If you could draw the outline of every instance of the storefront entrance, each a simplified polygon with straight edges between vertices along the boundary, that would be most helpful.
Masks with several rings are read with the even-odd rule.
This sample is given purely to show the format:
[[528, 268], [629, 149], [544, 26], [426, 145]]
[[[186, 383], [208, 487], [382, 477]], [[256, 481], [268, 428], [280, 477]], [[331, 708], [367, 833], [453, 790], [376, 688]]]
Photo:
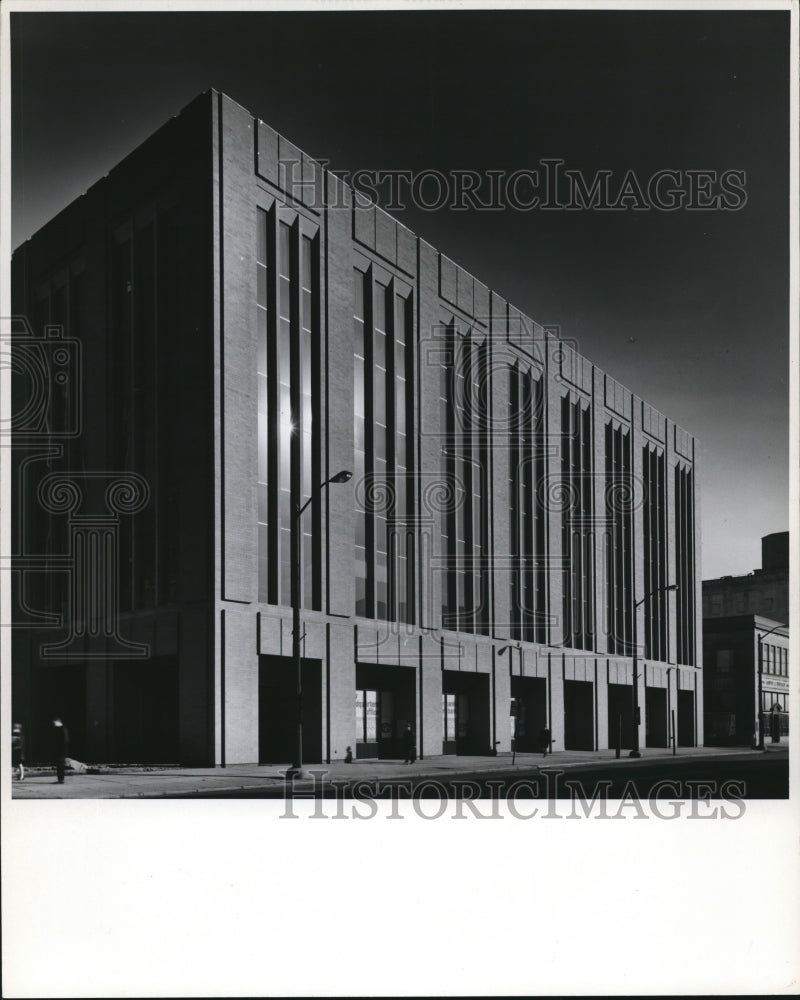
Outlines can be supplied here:
[[442, 695], [443, 735], [442, 754], [486, 755], [490, 753], [489, 724], [490, 707], [489, 700], [489, 674], [442, 671], [443, 691]]
[[409, 724], [416, 735], [415, 671], [413, 667], [386, 666], [369, 664], [357, 664], [356, 669], [356, 747], [356, 758], [403, 759], [405, 752], [403, 746], [403, 734]]

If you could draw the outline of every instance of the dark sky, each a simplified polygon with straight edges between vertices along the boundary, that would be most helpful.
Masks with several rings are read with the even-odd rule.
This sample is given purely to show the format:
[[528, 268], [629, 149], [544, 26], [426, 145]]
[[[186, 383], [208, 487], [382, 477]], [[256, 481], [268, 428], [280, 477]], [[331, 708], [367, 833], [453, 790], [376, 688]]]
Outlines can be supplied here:
[[409, 208], [397, 217], [539, 322], [558, 325], [583, 353], [700, 439], [703, 576], [739, 574], [760, 566], [760, 536], [788, 528], [788, 223], [789, 13], [772, 11], [666, 12], [427, 12], [392, 13], [12, 14], [13, 246], [25, 239], [201, 91], [216, 86], [333, 169], [508, 170], [537, 167], [543, 158], [560, 158], [590, 179], [600, 169], [612, 170], [617, 187], [628, 169], [643, 183], [657, 170], [744, 170], [747, 202], [739, 211], [426, 211]]

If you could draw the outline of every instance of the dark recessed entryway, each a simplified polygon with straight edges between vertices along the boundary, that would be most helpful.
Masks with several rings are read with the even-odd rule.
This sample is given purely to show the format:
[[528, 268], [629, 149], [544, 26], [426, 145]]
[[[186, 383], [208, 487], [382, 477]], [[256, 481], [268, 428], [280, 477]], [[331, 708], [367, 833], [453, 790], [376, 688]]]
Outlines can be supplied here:
[[[289, 763], [294, 761], [297, 731], [296, 700], [296, 676], [292, 658], [287, 657], [260, 655], [259, 660], [259, 763]], [[302, 661], [301, 672], [303, 695], [303, 763], [318, 763], [322, 761], [322, 728], [321, 661], [308, 659]]]
[[489, 674], [449, 671], [442, 671], [443, 754], [485, 755], [490, 753], [490, 725]]
[[514, 730], [515, 752], [541, 752], [541, 732], [547, 725], [547, 693], [546, 680], [542, 678], [511, 677], [511, 696], [515, 703]]
[[645, 722], [646, 726], [645, 743], [646, 747], [665, 747], [669, 745], [668, 738], [667, 693], [666, 688], [659, 688], [647, 687], [645, 694]]
[[633, 691], [632, 686], [612, 683], [608, 683], [608, 742], [609, 748], [613, 749], [618, 746], [622, 749], [632, 749], [634, 736], [632, 723], [633, 715]]
[[564, 680], [564, 750], [595, 750], [594, 734], [594, 696], [593, 683], [586, 681]]
[[694, 692], [690, 690], [678, 690], [678, 699], [677, 742], [679, 746], [695, 746]]
[[86, 666], [82, 663], [40, 667], [32, 673], [33, 717], [30, 723], [30, 730], [26, 735], [26, 749], [28, 762], [49, 762], [51, 758], [51, 740], [52, 720], [59, 716], [67, 728], [69, 735], [69, 756], [79, 760], [85, 760], [86, 684]]
[[114, 760], [125, 763], [175, 763], [180, 759], [179, 742], [179, 693], [177, 656], [162, 656], [143, 661], [116, 661], [112, 670], [113, 716], [111, 751]]
[[405, 754], [402, 737], [409, 723], [416, 736], [415, 668], [409, 667], [368, 664], [356, 664], [356, 758], [403, 759]]

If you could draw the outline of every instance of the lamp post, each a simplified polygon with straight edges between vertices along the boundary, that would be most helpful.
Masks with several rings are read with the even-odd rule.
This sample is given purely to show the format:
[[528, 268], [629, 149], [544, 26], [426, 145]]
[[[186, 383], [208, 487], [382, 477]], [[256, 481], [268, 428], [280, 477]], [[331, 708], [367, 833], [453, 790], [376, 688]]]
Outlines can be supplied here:
[[780, 623], [763, 633], [759, 633], [757, 637], [758, 645], [758, 705], [757, 709], [758, 729], [758, 737], [757, 750], [764, 750], [763, 701], [763, 652], [762, 645], [764, 638], [782, 628], [786, 628], [786, 624]]
[[[517, 705], [514, 717], [514, 734], [512, 738], [512, 766], [514, 765], [517, 745], [517, 735], [519, 724], [519, 720], [518, 716], [519, 710], [519, 705]], [[519, 655], [520, 675], [523, 671], [522, 664], [523, 653], [521, 643], [517, 642], [516, 645], [508, 644], [502, 647], [498, 651], [498, 655], [505, 655], [506, 651], [516, 648]], [[509, 664], [510, 676], [513, 676], [513, 659], [509, 652]]]
[[[300, 604], [301, 598], [300, 589], [301, 571], [300, 518], [317, 494], [312, 493], [302, 506], [296, 505], [292, 530], [292, 553], [291, 596], [293, 616], [292, 641], [292, 651], [296, 682], [296, 736], [295, 759], [292, 765], [286, 772], [286, 777], [301, 779], [311, 777], [303, 767], [302, 681], [300, 619]], [[319, 492], [331, 484], [347, 483], [352, 477], [352, 471], [342, 470], [320, 485]]]
[[650, 592], [634, 604], [633, 680], [632, 702], [633, 706], [633, 748], [628, 755], [632, 758], [641, 758], [641, 753], [639, 743], [639, 715], [638, 692], [638, 609], [645, 601], [656, 594], [663, 592], [676, 592], [680, 589], [677, 583], [660, 587]]

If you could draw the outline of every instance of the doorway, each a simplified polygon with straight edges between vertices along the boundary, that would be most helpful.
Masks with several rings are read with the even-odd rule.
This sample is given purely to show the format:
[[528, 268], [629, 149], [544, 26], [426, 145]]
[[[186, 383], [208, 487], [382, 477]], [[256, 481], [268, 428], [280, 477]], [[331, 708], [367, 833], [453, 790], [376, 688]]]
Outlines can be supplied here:
[[517, 753], [528, 752], [541, 753], [541, 744], [540, 737], [543, 729], [547, 727], [547, 693], [546, 680], [542, 678], [511, 677], [511, 693], [514, 704], [514, 748]]
[[486, 755], [490, 753], [490, 707], [488, 674], [442, 671], [442, 717], [443, 733], [442, 754]]
[[409, 724], [416, 736], [415, 668], [411, 667], [356, 664], [356, 758], [402, 759], [405, 752], [402, 745], [402, 736]]

